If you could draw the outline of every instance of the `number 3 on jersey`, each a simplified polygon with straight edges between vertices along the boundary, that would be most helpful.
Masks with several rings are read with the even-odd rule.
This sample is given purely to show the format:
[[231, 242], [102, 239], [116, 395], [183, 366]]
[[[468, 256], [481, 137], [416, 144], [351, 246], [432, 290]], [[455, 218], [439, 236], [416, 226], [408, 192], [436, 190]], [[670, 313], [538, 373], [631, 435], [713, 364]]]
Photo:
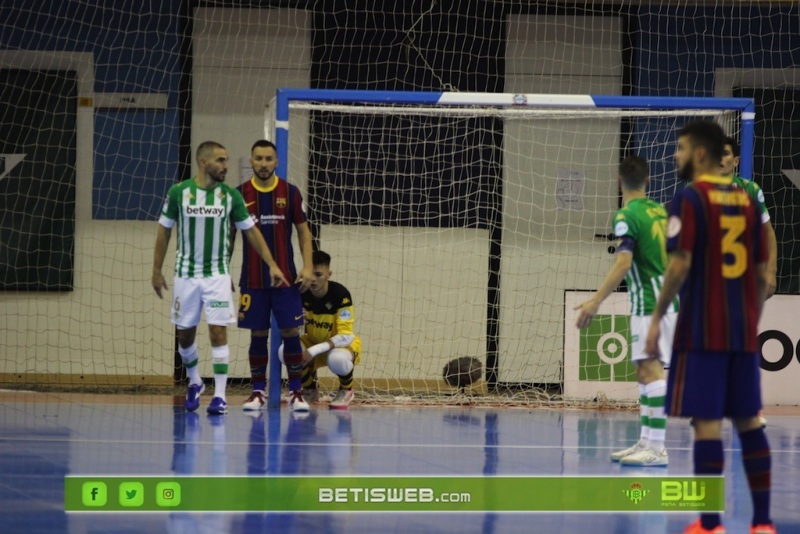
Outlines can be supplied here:
[[746, 229], [746, 221], [745, 216], [741, 215], [731, 216], [722, 215], [720, 218], [720, 226], [724, 233], [722, 240], [722, 252], [725, 256], [723, 259], [722, 274], [724, 278], [729, 279], [739, 278], [743, 275], [747, 268], [747, 250], [744, 245], [739, 239]]

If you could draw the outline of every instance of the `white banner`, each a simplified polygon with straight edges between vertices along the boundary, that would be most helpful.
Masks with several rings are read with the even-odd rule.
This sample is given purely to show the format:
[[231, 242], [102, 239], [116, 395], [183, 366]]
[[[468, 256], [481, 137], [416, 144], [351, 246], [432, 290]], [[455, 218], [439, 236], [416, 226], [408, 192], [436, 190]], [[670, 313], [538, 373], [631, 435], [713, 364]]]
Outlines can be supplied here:
[[[592, 326], [582, 332], [575, 328], [577, 313], [572, 309], [592, 295], [592, 291], [565, 291], [564, 350], [564, 397], [572, 399], [592, 399], [600, 395], [612, 400], [637, 400], [638, 394], [635, 379], [630, 373], [633, 368], [629, 352], [630, 336], [628, 325], [629, 304], [626, 293], [613, 293], [603, 304]], [[800, 295], [778, 295], [768, 301], [759, 326], [762, 355], [762, 397], [764, 405], [800, 405]]]
[[589, 400], [599, 397], [604, 397], [610, 400], [638, 400], [639, 396], [634, 366], [630, 353], [629, 308], [627, 293], [612, 293], [601, 306], [591, 325], [587, 329], [579, 330], [575, 327], [578, 314], [573, 308], [592, 296], [593, 291], [565, 291], [564, 350], [564, 397], [570, 399]]
[[762, 397], [764, 405], [800, 405], [800, 295], [777, 295], [767, 301], [759, 327], [762, 352], [762, 368], [761, 375]]

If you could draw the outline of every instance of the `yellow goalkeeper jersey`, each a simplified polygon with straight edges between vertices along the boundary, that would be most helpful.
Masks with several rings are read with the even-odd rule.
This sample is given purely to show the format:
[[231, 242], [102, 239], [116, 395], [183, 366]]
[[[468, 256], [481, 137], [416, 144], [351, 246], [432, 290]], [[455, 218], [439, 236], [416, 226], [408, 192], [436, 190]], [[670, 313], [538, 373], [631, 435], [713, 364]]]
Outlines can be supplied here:
[[[328, 287], [328, 292], [322, 297], [315, 297], [310, 290], [302, 294], [302, 298], [305, 315], [305, 331], [304, 340], [311, 345], [323, 342], [338, 334], [348, 334], [355, 335], [354, 327], [355, 319], [354, 307], [350, 293], [342, 284], [330, 280]], [[361, 347], [361, 339], [356, 336], [350, 346], [351, 350], [360, 357]]]

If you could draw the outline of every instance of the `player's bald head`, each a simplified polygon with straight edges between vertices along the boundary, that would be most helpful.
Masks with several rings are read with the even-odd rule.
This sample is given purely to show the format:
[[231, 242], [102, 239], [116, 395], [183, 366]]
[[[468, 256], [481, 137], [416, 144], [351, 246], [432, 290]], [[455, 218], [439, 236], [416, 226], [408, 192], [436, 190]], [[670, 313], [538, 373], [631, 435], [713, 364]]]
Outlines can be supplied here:
[[645, 190], [649, 176], [648, 163], [644, 158], [634, 155], [625, 158], [621, 163], [619, 167], [619, 175], [621, 184], [624, 189], [630, 191], [634, 191]]
[[217, 142], [213, 141], [205, 141], [198, 146], [196, 153], [196, 159], [199, 164], [202, 158], [203, 159], [207, 160], [212, 158], [215, 150], [220, 149], [225, 150], [224, 146]]

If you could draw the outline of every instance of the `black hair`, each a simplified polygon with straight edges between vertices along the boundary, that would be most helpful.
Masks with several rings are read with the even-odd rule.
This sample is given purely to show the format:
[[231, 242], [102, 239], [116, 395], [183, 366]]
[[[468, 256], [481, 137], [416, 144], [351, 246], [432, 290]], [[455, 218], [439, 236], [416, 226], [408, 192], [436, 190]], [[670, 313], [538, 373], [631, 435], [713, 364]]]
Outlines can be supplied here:
[[327, 253], [321, 250], [313, 251], [312, 260], [314, 266], [320, 265], [330, 266], [331, 262], [331, 256]]
[[728, 136], [725, 139], [725, 145], [730, 145], [732, 153], [734, 157], [740, 157], [740, 146], [736, 139], [732, 137]]
[[679, 137], [689, 137], [694, 145], [705, 148], [712, 163], [719, 165], [723, 155], [726, 137], [723, 130], [717, 123], [706, 120], [692, 122], [687, 124], [680, 130]]
[[205, 141], [199, 145], [196, 151], [196, 158], [198, 162], [202, 158], [206, 157], [205, 155], [209, 150], [220, 149], [224, 149], [224, 146], [217, 142], [213, 141]]
[[625, 158], [621, 163], [619, 167], [619, 175], [624, 188], [630, 190], [639, 190], [645, 188], [649, 173], [647, 160], [636, 155], [632, 155]]
[[253, 144], [251, 148], [251, 152], [256, 148], [272, 148], [277, 154], [277, 148], [275, 144], [270, 141], [261, 139], [257, 141]]

